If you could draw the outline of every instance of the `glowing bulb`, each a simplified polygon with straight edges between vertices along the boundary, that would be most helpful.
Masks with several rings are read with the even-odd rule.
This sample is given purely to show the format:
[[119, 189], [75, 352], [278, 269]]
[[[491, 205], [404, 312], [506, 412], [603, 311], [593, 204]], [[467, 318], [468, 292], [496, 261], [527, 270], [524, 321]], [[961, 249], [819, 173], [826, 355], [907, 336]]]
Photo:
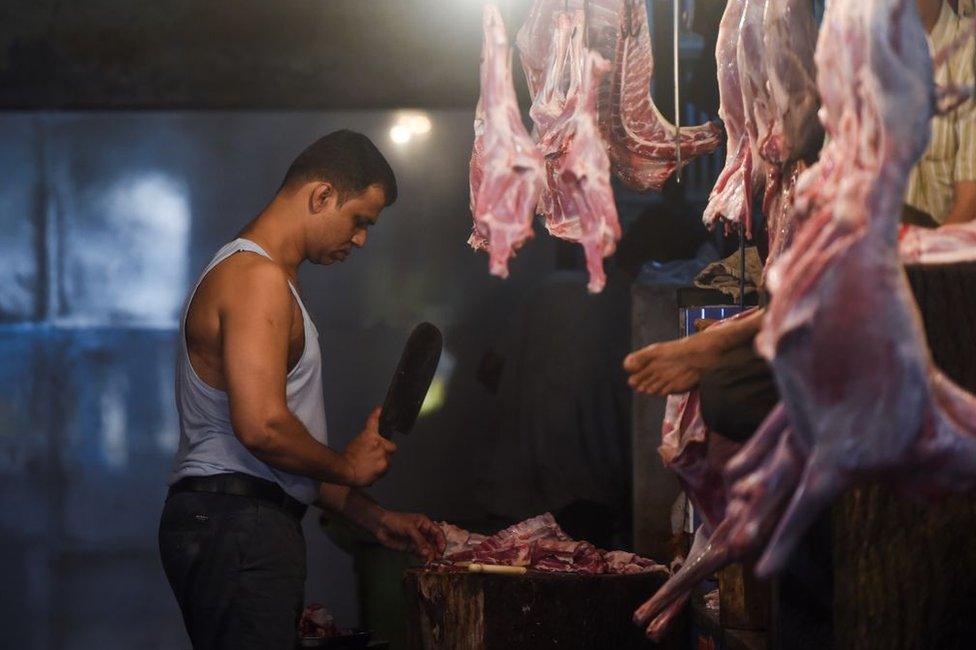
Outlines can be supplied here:
[[393, 142], [397, 144], [405, 144], [410, 140], [413, 134], [410, 128], [403, 124], [395, 124], [390, 130], [390, 137]]
[[425, 134], [430, 132], [432, 124], [429, 118], [423, 114], [415, 114], [405, 117], [403, 120], [404, 125], [410, 129], [412, 133], [419, 134]]

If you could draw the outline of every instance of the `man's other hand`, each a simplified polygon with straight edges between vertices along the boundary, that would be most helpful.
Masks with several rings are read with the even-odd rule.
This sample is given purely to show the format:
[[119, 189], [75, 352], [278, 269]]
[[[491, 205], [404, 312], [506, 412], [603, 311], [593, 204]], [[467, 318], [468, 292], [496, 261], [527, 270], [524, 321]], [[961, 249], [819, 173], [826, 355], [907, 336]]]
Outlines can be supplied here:
[[370, 414], [363, 429], [346, 447], [342, 453], [347, 465], [347, 471], [346, 484], [354, 487], [365, 487], [371, 485], [387, 471], [390, 463], [390, 457], [396, 450], [396, 445], [379, 434], [378, 423], [381, 409], [377, 407]]
[[375, 533], [378, 540], [385, 546], [394, 550], [409, 552], [430, 561], [440, 558], [446, 546], [446, 540], [441, 529], [423, 514], [386, 511], [381, 517]]

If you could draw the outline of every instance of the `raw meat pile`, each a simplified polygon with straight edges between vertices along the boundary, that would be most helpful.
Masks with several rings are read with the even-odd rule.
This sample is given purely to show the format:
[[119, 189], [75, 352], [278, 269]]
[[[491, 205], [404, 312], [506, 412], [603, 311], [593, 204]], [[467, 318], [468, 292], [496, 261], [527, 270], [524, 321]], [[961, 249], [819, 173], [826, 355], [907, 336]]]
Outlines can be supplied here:
[[782, 400], [752, 438], [726, 466], [727, 504], [723, 519], [672, 579], [635, 613], [635, 620], [657, 634], [654, 619], [662, 617], [701, 579], [727, 563], [761, 551], [757, 573], [765, 577], [779, 570], [811, 522], [842, 491], [860, 479], [882, 480], [912, 495], [933, 495], [976, 488], [976, 398], [953, 384], [931, 362], [919, 315], [899, 262], [898, 217], [908, 172], [925, 149], [934, 98], [932, 62], [913, 0], [833, 0], [828, 6], [816, 51], [817, 78], [824, 105], [821, 115], [829, 137], [818, 162], [802, 174], [797, 183], [795, 208], [800, 225], [795, 242], [774, 264], [769, 276], [773, 297], [757, 344], [773, 366]]
[[[599, 292], [606, 285], [602, 259], [612, 254], [621, 235], [610, 179], [611, 170], [627, 184], [640, 190], [658, 189], [677, 167], [717, 148], [721, 131], [715, 123], [678, 130], [663, 118], [649, 96], [653, 65], [645, 4], [631, 0], [536, 0], [516, 39], [533, 103], [530, 111], [537, 151], [529, 152], [529, 137], [522, 125], [513, 89], [507, 43], [497, 8], [490, 4], [485, 7], [485, 43], [482, 61], [481, 94], [475, 121], [475, 139], [471, 161], [471, 207], [475, 224], [469, 245], [491, 253], [491, 273], [506, 278], [508, 258], [532, 235], [532, 214], [541, 212], [551, 235], [582, 244], [586, 255], [590, 292]], [[540, 156], [544, 156], [544, 184], [537, 186]]]
[[522, 566], [541, 571], [564, 572], [591, 574], [624, 574], [650, 572], [668, 572], [667, 568], [635, 554], [623, 551], [603, 551], [584, 541], [574, 541], [563, 532], [551, 514], [547, 513], [518, 523], [489, 537], [474, 534], [444, 522], [439, 524], [447, 540], [447, 546], [441, 559], [429, 564], [429, 568], [436, 570], [464, 570], [469, 563]]

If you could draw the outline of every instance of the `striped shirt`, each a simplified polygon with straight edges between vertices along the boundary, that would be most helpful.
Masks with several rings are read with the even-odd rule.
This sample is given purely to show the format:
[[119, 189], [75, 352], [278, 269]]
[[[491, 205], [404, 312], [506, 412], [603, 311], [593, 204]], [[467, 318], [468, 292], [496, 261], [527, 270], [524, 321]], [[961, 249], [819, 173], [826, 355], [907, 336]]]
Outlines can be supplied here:
[[[976, 180], [976, 109], [971, 99], [949, 114], [933, 117], [931, 125], [931, 140], [925, 153], [910, 174], [905, 199], [907, 204], [930, 215], [939, 223], [943, 223], [952, 209], [955, 183]], [[976, 46], [971, 39], [935, 72], [936, 85], [972, 85], [976, 80]], [[966, 28], [954, 10], [944, 0], [938, 20], [928, 38], [931, 51], [935, 53], [951, 43]], [[963, 18], [972, 16], [973, 4], [968, 0], [963, 0], [959, 4]]]

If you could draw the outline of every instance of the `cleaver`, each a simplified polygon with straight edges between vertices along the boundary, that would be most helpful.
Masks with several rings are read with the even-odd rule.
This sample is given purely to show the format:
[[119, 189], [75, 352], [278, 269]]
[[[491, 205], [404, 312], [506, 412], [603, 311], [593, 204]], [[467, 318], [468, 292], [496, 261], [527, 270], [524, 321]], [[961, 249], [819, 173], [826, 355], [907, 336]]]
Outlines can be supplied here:
[[415, 327], [407, 340], [397, 367], [390, 384], [379, 418], [379, 433], [388, 440], [394, 433], [407, 434], [412, 429], [417, 418], [439, 362], [442, 348], [442, 336], [438, 328], [425, 321]]

